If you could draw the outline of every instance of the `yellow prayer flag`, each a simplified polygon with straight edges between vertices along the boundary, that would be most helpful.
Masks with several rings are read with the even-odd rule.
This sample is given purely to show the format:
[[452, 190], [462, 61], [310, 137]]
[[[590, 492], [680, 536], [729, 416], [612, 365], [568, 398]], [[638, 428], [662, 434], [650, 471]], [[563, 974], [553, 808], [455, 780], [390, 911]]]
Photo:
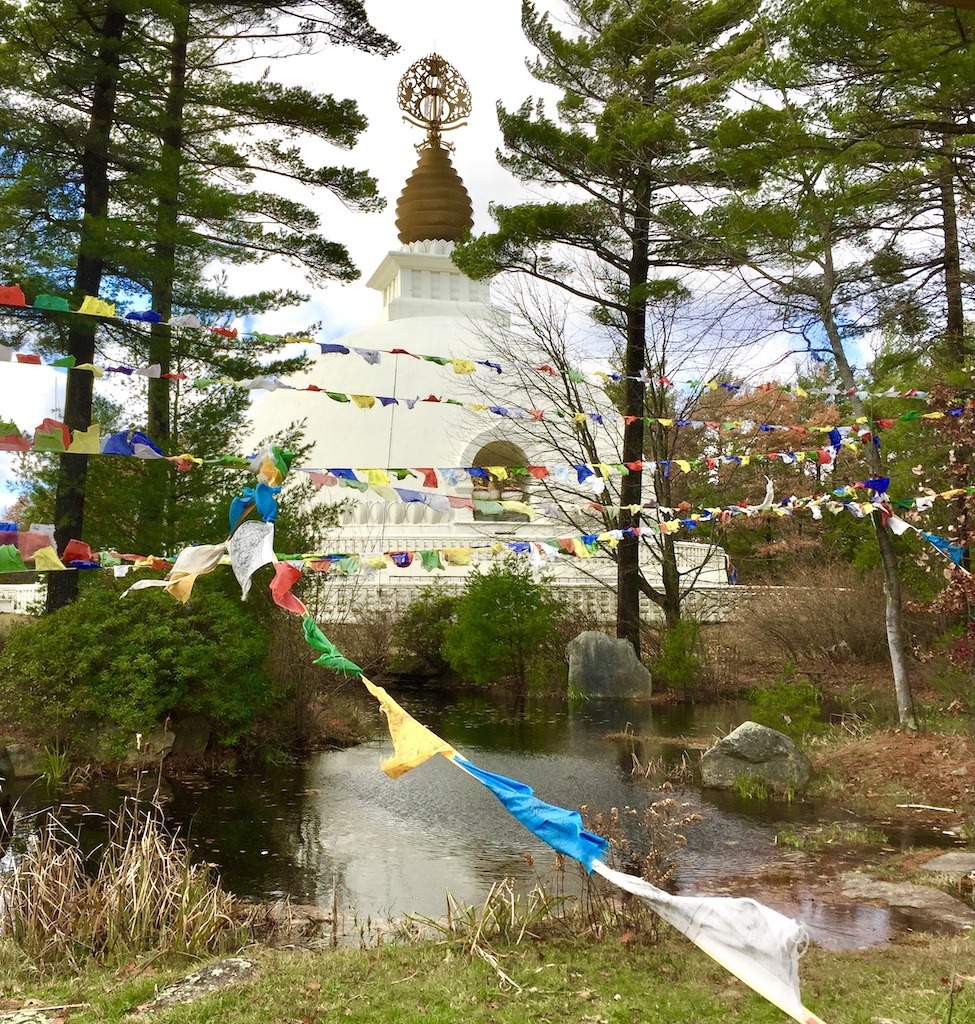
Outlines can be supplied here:
[[394, 755], [381, 763], [382, 770], [391, 778], [395, 779], [439, 753], [449, 758], [457, 755], [455, 749], [412, 717], [390, 697], [385, 689], [370, 682], [365, 676], [360, 676], [362, 683], [379, 702], [381, 710], [385, 714], [394, 748]]
[[265, 453], [259, 470], [257, 474], [258, 480], [264, 482], [271, 487], [279, 486], [283, 482], [284, 476], [276, 463], [269, 453]]
[[78, 313], [113, 318], [115, 317], [115, 304], [90, 296], [85, 295], [81, 305], [77, 311]]
[[94, 378], [102, 378], [105, 372], [103, 368], [97, 366], [91, 363], [81, 363], [83, 364], [78, 364], [73, 368], [76, 370], [86, 370], [92, 373]]
[[46, 547], [37, 550], [34, 555], [34, 561], [35, 569], [39, 571], [60, 570], [65, 570], [66, 566], [62, 562], [58, 556], [56, 550], [52, 547]]
[[86, 430], [72, 430], [72, 442], [67, 449], [69, 453], [82, 454], [98, 454], [100, 450], [100, 428], [98, 423], [94, 423]]
[[488, 466], [483, 468], [485, 468], [492, 478], [503, 481], [507, 479], [509, 475], [507, 469], [503, 466]]
[[663, 418], [657, 417], [657, 423], [663, 426], [668, 428], [673, 426], [674, 420], [671, 418]]
[[189, 600], [194, 585], [200, 573], [187, 573], [177, 575], [164, 587], [165, 591], [181, 603], [185, 603]]
[[691, 472], [691, 466], [688, 460], [681, 459], [677, 459], [672, 461], [680, 468], [682, 472], [687, 473]]
[[578, 423], [582, 423], [586, 422], [587, 418], [586, 414], [582, 412], [578, 412], [573, 414], [572, 418], [574, 422]]
[[793, 386], [793, 392], [797, 397], [804, 398], [808, 398], [808, 392], [802, 388], [798, 386]]
[[387, 567], [387, 557], [384, 555], [369, 555], [367, 556], [363, 556], [365, 562], [371, 567], [375, 569], [383, 569]]
[[502, 500], [500, 503], [503, 509], [513, 512], [523, 514], [531, 521], [535, 518], [536, 514], [534, 508], [526, 503], [519, 501], [514, 501]]
[[467, 566], [471, 564], [472, 548], [447, 548], [442, 552], [448, 564], [460, 566]]
[[355, 404], [360, 408], [365, 409], [371, 409], [375, 404], [376, 400], [375, 396], [367, 395], [359, 395], [353, 394], [349, 396]]
[[381, 469], [377, 468], [365, 469], [367, 481], [371, 486], [382, 486], [389, 485], [391, 481], [390, 477]]
[[472, 360], [466, 359], [453, 358], [450, 362], [455, 373], [459, 375], [474, 373], [476, 368], [475, 364]]

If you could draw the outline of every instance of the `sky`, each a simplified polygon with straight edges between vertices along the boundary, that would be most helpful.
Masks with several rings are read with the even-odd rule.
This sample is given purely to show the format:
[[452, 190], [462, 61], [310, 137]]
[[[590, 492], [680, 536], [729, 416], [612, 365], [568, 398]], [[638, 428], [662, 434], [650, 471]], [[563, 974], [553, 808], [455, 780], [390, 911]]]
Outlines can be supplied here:
[[[472, 112], [467, 125], [447, 135], [456, 148], [452, 158], [472, 197], [476, 233], [491, 229], [488, 202], [512, 202], [526, 197], [523, 187], [496, 164], [495, 153], [500, 144], [495, 107], [499, 100], [510, 107], [542, 93], [524, 65], [533, 52], [520, 28], [521, 0], [495, 0], [473, 17], [473, 6], [453, 0], [364, 0], [372, 23], [400, 44], [401, 50], [386, 59], [335, 46], [313, 55], [293, 56], [271, 63], [271, 76], [287, 84], [302, 84], [314, 90], [355, 99], [370, 124], [351, 152], [320, 144], [307, 152], [308, 158], [370, 171], [388, 203], [382, 213], [351, 212], [329, 195], [313, 196], [306, 192], [297, 196], [321, 215], [325, 236], [346, 244], [362, 277], [352, 284], [334, 283], [313, 292], [303, 305], [271, 313], [252, 321], [253, 328], [272, 333], [288, 333], [321, 322], [320, 340], [328, 340], [370, 323], [379, 313], [380, 295], [364, 285], [388, 251], [398, 247], [395, 223], [395, 202], [419, 158], [414, 146], [421, 141], [424, 132], [404, 122], [396, 101], [398, 80], [414, 62], [432, 52], [441, 53], [465, 78], [472, 96]], [[10, 418], [27, 431], [56, 411], [64, 399], [64, 375], [54, 370], [7, 365], [0, 380], [0, 417]], [[270, 285], [294, 286], [296, 271], [282, 263], [230, 270], [230, 283], [242, 293]], [[10, 503], [14, 457], [0, 452], [0, 511]], [[558, 10], [558, 2], [539, 3], [539, 8]]]

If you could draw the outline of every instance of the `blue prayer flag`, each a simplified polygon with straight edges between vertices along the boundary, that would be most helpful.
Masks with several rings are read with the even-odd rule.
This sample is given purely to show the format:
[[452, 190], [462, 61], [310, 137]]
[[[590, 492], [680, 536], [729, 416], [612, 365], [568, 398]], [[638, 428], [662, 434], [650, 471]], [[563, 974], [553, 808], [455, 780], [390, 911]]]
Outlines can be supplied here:
[[481, 769], [457, 753], [452, 760], [493, 792], [509, 812], [527, 828], [554, 849], [579, 861], [591, 873], [593, 861], [604, 855], [609, 846], [608, 840], [584, 830], [581, 815], [577, 812], [547, 804], [535, 797], [532, 789], [524, 783]]

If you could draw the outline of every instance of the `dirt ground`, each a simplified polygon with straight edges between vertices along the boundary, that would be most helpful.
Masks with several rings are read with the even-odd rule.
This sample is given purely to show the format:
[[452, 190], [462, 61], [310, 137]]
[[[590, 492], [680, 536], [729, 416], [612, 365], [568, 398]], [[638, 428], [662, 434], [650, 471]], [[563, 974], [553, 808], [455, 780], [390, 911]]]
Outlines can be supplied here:
[[897, 808], [896, 804], [923, 804], [951, 810], [971, 822], [975, 811], [975, 745], [969, 736], [922, 731], [916, 734], [890, 730], [871, 734], [812, 756], [814, 768], [828, 776], [838, 798], [845, 793], [867, 801], [876, 800], [892, 812], [900, 809], [905, 817], [917, 812], [915, 808]]

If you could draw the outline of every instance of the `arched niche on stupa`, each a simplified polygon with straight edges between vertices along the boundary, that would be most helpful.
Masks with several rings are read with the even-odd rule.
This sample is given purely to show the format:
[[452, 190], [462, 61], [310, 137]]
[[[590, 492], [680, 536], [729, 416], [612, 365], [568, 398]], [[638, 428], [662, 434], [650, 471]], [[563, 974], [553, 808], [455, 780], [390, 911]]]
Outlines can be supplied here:
[[[508, 475], [503, 481], [493, 474], [486, 477], [474, 476], [472, 482], [472, 498], [490, 501], [527, 501], [530, 477], [526, 475]], [[481, 445], [467, 464], [477, 468], [498, 467], [524, 467], [529, 463], [525, 451], [509, 439], [492, 439]], [[499, 514], [491, 515], [475, 510], [474, 520], [480, 522], [528, 522], [526, 514], [506, 510]]]

